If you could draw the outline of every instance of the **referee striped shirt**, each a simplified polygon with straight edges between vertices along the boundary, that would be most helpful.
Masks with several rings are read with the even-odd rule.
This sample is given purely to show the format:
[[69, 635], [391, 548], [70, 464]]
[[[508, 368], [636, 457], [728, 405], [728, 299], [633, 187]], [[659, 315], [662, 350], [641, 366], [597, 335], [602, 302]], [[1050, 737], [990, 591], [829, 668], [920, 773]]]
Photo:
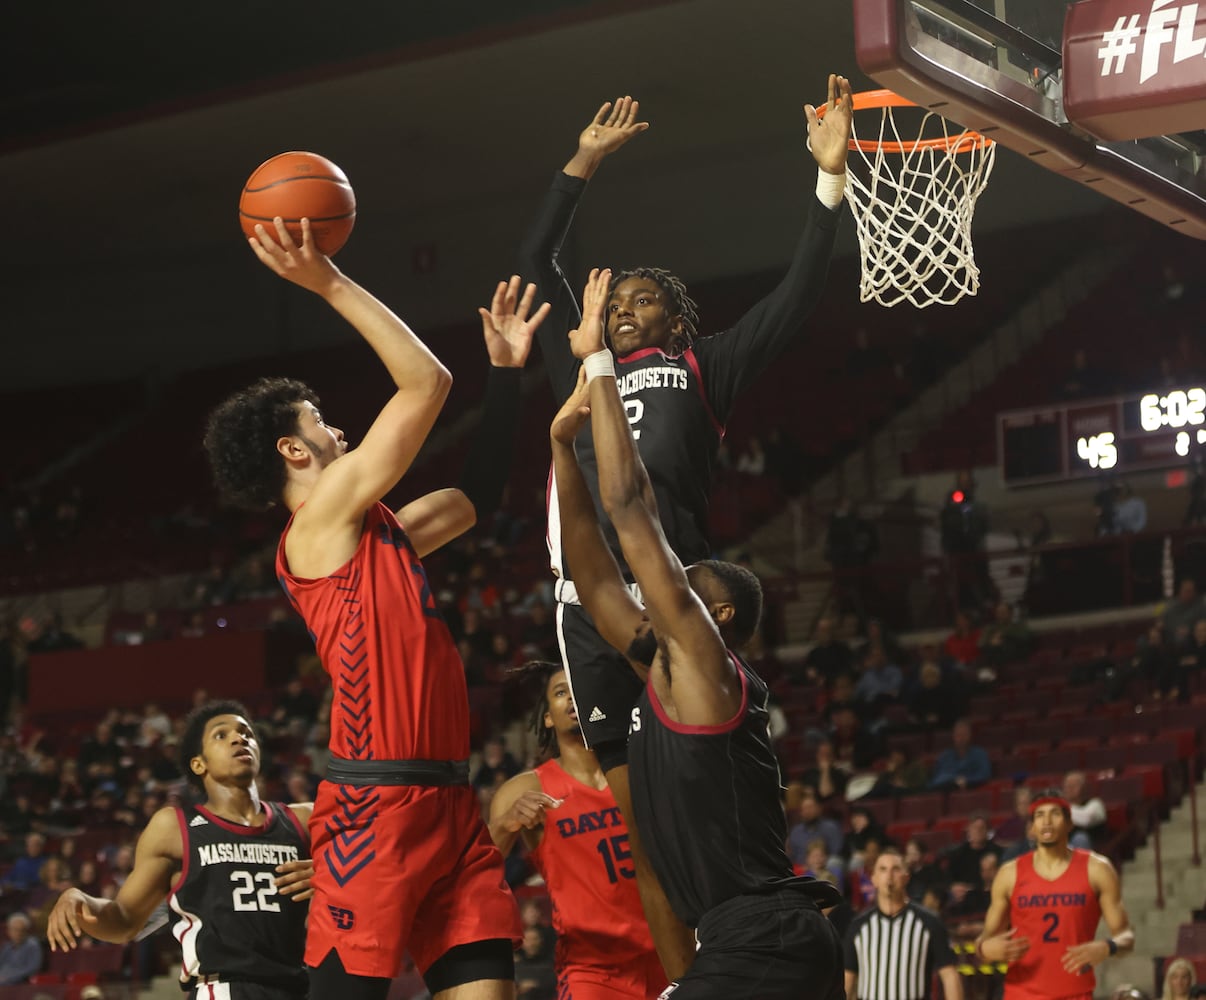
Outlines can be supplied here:
[[892, 916], [885, 915], [876, 904], [855, 918], [847, 930], [844, 943], [846, 971], [857, 974], [857, 1000], [929, 1000], [935, 971], [955, 964], [955, 957], [950, 947], [947, 931], [939, 918], [910, 901], [901, 911]]

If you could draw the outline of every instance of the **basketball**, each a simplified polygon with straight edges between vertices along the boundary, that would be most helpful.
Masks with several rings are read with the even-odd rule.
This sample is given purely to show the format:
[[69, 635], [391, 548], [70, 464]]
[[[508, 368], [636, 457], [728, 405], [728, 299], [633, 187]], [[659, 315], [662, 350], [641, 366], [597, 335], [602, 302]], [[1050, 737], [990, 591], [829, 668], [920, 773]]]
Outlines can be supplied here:
[[309, 217], [313, 237], [318, 248], [325, 255], [332, 256], [344, 246], [355, 223], [356, 209], [354, 192], [343, 170], [327, 158], [311, 152], [292, 151], [279, 154], [262, 163], [248, 178], [241, 195], [239, 209], [241, 228], [248, 238], [255, 236], [255, 225], [262, 224], [274, 236], [273, 218], [281, 216], [294, 241], [300, 245], [302, 238], [300, 219]]

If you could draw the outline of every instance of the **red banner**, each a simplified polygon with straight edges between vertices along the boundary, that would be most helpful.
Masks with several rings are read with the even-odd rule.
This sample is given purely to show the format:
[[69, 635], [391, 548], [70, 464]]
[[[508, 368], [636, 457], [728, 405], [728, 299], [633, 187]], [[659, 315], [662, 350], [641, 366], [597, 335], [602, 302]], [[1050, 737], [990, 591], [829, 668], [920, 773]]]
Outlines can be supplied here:
[[1063, 47], [1063, 97], [1065, 113], [1072, 122], [1102, 140], [1118, 141], [1183, 132], [1206, 128], [1206, 0], [1082, 0], [1067, 7]]

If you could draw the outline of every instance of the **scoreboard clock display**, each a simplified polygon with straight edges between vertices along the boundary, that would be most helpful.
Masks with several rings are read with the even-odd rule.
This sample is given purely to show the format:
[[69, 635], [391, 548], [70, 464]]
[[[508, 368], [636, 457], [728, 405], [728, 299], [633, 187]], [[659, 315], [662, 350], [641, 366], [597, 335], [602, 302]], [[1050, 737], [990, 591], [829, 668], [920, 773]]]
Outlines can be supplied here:
[[1206, 445], [1206, 387], [1188, 386], [1139, 394], [1058, 404], [1044, 407], [998, 413], [998, 457], [1004, 482], [1009, 485], [1032, 485], [1182, 465], [1195, 450]]

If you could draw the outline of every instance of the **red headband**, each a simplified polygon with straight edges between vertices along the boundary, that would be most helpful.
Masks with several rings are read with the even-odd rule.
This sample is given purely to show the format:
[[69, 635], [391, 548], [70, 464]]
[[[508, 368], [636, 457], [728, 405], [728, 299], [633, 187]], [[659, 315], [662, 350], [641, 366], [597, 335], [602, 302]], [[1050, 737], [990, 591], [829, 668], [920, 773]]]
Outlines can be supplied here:
[[1059, 806], [1067, 816], [1071, 814], [1070, 805], [1068, 801], [1061, 796], [1047, 795], [1033, 800], [1029, 808], [1029, 814], [1032, 818], [1034, 813], [1040, 806], [1053, 804]]

